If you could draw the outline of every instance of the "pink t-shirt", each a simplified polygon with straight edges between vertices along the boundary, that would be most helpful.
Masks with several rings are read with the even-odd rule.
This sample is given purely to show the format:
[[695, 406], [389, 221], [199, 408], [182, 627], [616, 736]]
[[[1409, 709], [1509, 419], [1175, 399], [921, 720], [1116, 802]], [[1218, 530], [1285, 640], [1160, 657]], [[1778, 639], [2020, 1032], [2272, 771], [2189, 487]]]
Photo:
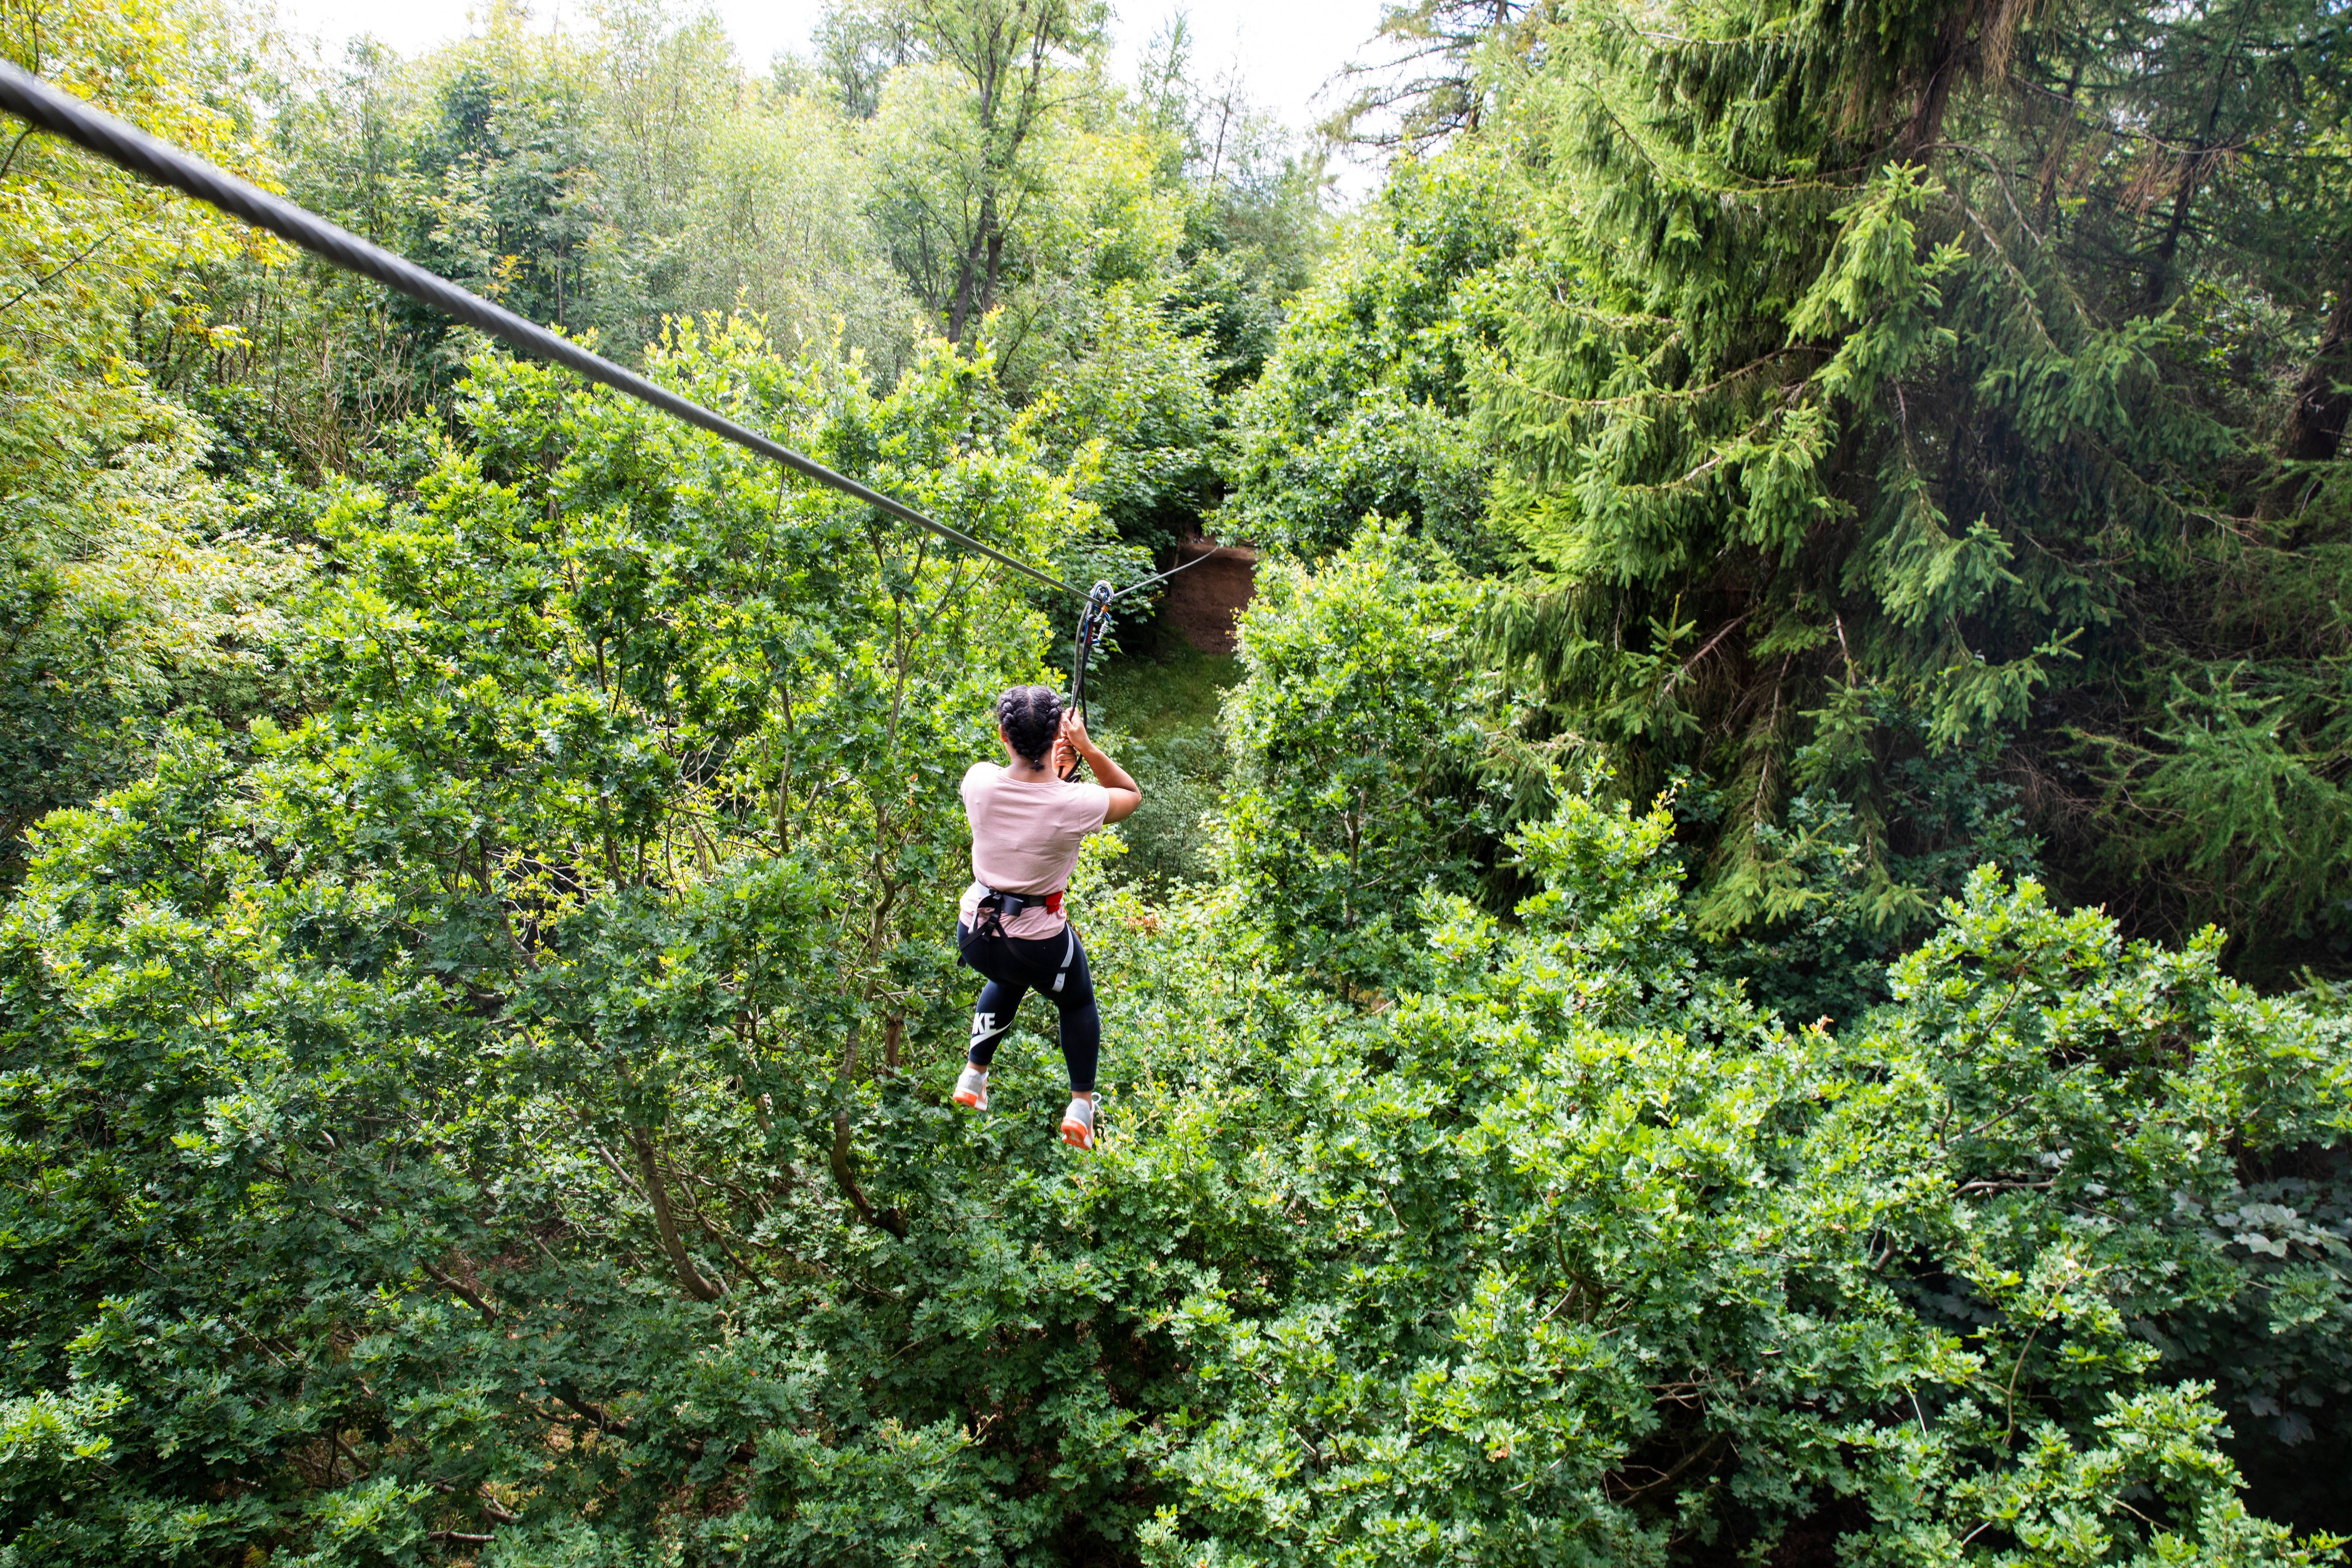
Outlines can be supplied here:
[[[1065, 889], [1085, 836], [1104, 825], [1109, 803], [1108, 792], [1097, 783], [1015, 782], [1001, 765], [982, 762], [971, 766], [961, 780], [961, 793], [972, 832], [971, 862], [976, 883], [965, 891], [958, 916], [968, 927], [974, 923], [984, 887], [1014, 893], [1043, 895]], [[1027, 908], [1003, 924], [1006, 936], [1031, 940], [1059, 935], [1066, 921], [1039, 903]]]

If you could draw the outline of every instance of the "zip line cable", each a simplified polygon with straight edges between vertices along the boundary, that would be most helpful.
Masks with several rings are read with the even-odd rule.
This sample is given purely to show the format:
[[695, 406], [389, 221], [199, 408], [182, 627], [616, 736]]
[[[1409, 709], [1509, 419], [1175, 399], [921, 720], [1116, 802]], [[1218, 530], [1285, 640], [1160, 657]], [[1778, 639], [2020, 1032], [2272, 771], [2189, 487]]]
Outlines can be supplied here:
[[1221, 547], [1210, 541], [1210, 547], [1194, 559], [1151, 576], [1129, 584], [1115, 591], [1110, 597], [1114, 599], [1134, 593], [1172, 577], [1213, 557]]
[[704, 407], [290, 203], [153, 137], [0, 58], [0, 109], [153, 183], [174, 189], [499, 339], [526, 355], [551, 362], [776, 462], [782, 466], [1086, 602], [1079, 615], [1067, 710], [1086, 721], [1086, 675], [1115, 600], [1160, 583], [1217, 553], [1213, 546], [1193, 560], [1119, 588], [1099, 581], [1087, 592], [814, 461], [798, 451]]
[[[721, 437], [803, 476], [1003, 564], [1096, 606], [1096, 596], [823, 465], [786, 446], [702, 406], [277, 196], [162, 141], [0, 58], [0, 109], [150, 181], [185, 194], [352, 272], [363, 275], [496, 338], [525, 354], [552, 363]], [[1108, 595], [1110, 599], [1160, 579], [1154, 578]]]

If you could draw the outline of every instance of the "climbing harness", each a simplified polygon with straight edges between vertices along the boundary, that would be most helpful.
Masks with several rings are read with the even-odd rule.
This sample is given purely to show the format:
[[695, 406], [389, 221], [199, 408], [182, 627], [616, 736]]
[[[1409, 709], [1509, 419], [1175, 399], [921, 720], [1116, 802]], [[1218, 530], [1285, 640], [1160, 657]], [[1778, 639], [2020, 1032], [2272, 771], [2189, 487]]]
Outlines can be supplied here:
[[[960, 943], [960, 952], [973, 940], [1006, 937], [1002, 921], [1013, 918], [1030, 907], [1042, 906], [1052, 913], [1060, 914], [1066, 889], [1044, 895], [1013, 894], [979, 884], [982, 894], [969, 938]], [[1050, 988], [1052, 994], [1061, 994], [1076, 953], [1076, 930], [1066, 921], [1064, 950]]]
[[[1087, 602], [1096, 637], [1109, 602], [1172, 576], [1197, 560], [1114, 591], [1099, 582], [1091, 594], [818, 463], [801, 453], [691, 401], [385, 250], [289, 201], [274, 196], [206, 162], [152, 136], [0, 58], [0, 109], [155, 183], [184, 193], [342, 268], [375, 280], [505, 342], [524, 354], [558, 363], [590, 380], [683, 420], [812, 479]], [[1083, 687], [1083, 661], [1074, 675], [1074, 694]], [[1082, 616], [1081, 642], [1089, 635]]]
[[979, 911], [972, 931], [972, 937], [1003, 938], [1003, 921], [1015, 917], [1030, 907], [1042, 906], [1054, 915], [1061, 912], [1064, 890], [1045, 894], [1017, 894], [977, 884], [983, 894], [978, 903]]

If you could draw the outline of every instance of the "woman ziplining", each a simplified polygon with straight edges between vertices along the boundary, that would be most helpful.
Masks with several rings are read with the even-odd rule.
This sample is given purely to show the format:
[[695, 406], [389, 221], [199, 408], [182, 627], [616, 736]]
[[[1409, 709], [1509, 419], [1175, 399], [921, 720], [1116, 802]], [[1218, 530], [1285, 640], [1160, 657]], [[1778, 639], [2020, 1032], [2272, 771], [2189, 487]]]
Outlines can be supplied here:
[[[1092, 1149], [1095, 1136], [1094, 1072], [1101, 1030], [1081, 949], [1060, 910], [1061, 893], [1085, 834], [1129, 816], [1141, 802], [1135, 782], [1090, 742], [1085, 728], [1085, 677], [1114, 601], [1151, 587], [1214, 552], [1115, 589], [1105, 582], [1086, 592], [1045, 570], [936, 520], [457, 286], [308, 211], [146, 133], [0, 58], [0, 109], [168, 189], [175, 189], [466, 323], [530, 356], [557, 364], [999, 563], [1039, 584], [1082, 599], [1068, 710], [1048, 689], [1017, 688], [1000, 701], [1000, 727], [1011, 761], [1005, 769], [980, 763], [964, 777], [963, 799], [973, 827], [974, 885], [960, 911], [959, 942], [965, 961], [989, 979], [976, 1011], [967, 1069], [957, 1089], [958, 1101], [985, 1110], [987, 1064], [1027, 988], [1041, 989], [1058, 1005], [1073, 1092], [1062, 1135], [1076, 1147]], [[1081, 758], [1101, 783], [1071, 782]]]
[[[984, 1112], [988, 1108], [988, 1075], [993, 1054], [1027, 992], [1035, 990], [1055, 1005], [1071, 1097], [1060, 1127], [1064, 1142], [1085, 1151], [1095, 1147], [1098, 1102], [1095, 1089], [1101, 1025], [1085, 954], [1062, 903], [1084, 837], [1132, 814], [1141, 804], [1140, 787], [1087, 736], [1083, 721], [1046, 687], [1010, 689], [997, 701], [998, 734], [1007, 754], [1004, 765], [977, 762], [964, 774], [960, 790], [972, 835], [972, 882], [959, 905], [957, 936], [960, 957], [987, 980], [975, 1004], [967, 1058], [953, 1092], [955, 1103]], [[1081, 759], [1098, 783], [1076, 783], [1070, 777]]]

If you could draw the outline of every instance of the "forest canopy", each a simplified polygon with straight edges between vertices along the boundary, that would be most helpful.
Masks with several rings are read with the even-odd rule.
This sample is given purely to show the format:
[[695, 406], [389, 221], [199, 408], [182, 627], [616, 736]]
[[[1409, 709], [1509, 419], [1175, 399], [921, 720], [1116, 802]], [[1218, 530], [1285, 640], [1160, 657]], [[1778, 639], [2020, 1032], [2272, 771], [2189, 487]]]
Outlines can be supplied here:
[[2329, 1564], [2352, 1537], [2352, 142], [2342, 0], [1424, 0], [1388, 6], [1315, 127], [1286, 124], [1203, 58], [1188, 23], [1061, 0], [837, 0], [800, 52], [745, 61], [711, 12], [636, 0], [557, 25], [509, 5], [415, 58], [364, 39], [321, 66], [262, 13], [199, 0], [41, 0], [0, 10], [17, 65], [1066, 581], [1129, 583], [1229, 544], [1254, 563], [1230, 657], [1192, 647], [1150, 594], [1122, 602], [1089, 675], [1097, 737], [1140, 784], [1141, 811], [1088, 842], [1068, 892], [1104, 1015], [1100, 1145], [1062, 1143], [1055, 1028], [1034, 1004], [1001, 1047], [985, 1115], [950, 1101], [973, 1006], [952, 912], [972, 868], [957, 781], [997, 750], [996, 695], [1071, 679], [1072, 600], [14, 124], [0, 138], [0, 1564]]

